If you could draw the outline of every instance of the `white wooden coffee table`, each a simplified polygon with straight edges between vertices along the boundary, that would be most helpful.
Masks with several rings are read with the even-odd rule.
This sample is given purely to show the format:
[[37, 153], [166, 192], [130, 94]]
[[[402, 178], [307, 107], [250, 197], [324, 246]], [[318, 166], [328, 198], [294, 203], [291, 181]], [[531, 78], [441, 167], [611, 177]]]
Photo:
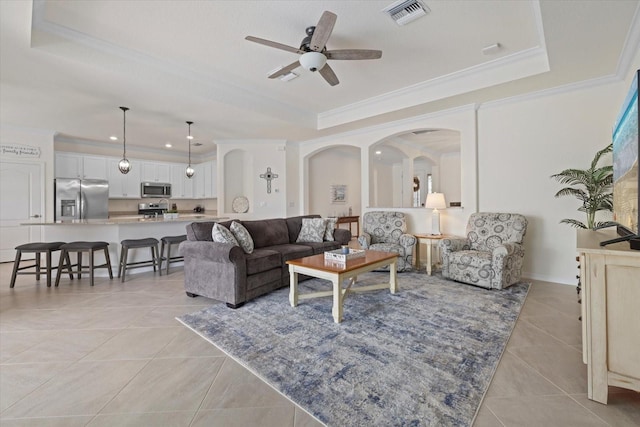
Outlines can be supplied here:
[[[347, 294], [351, 292], [361, 292], [389, 288], [391, 293], [397, 293], [397, 254], [377, 251], [367, 250], [364, 257], [352, 259], [343, 264], [324, 260], [324, 254], [320, 254], [288, 261], [290, 276], [290, 292], [289, 299], [292, 307], [297, 306], [298, 300], [329, 296], [333, 296], [333, 303], [332, 314], [336, 323], [341, 323], [343, 312], [343, 303]], [[332, 281], [332, 291], [325, 291], [301, 294], [298, 293], [298, 274], [302, 274]], [[356, 280], [358, 275], [389, 265], [389, 283], [357, 287], [352, 287]], [[348, 279], [347, 287], [343, 288], [342, 284]]]

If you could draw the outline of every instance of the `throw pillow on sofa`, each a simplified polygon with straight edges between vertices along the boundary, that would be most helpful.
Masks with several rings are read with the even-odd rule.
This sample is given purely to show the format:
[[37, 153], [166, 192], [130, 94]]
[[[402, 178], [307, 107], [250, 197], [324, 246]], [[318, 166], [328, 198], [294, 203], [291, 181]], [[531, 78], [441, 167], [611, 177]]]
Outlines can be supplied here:
[[307, 242], [323, 242], [324, 237], [326, 229], [326, 220], [322, 218], [302, 218], [302, 227], [297, 239], [296, 242], [302, 243]]
[[335, 241], [333, 233], [335, 231], [333, 230], [337, 228], [337, 222], [338, 218], [334, 217], [330, 217], [326, 219], [326, 228], [324, 236], [324, 240], [327, 241]]
[[237, 241], [244, 251], [245, 253], [250, 254], [254, 251], [254, 243], [252, 238], [250, 234], [246, 228], [241, 224], [239, 222], [233, 221], [230, 227], [230, 230]]
[[214, 242], [223, 243], [230, 243], [236, 246], [239, 246], [239, 243], [229, 229], [218, 223], [215, 223], [212, 229], [212, 238]]

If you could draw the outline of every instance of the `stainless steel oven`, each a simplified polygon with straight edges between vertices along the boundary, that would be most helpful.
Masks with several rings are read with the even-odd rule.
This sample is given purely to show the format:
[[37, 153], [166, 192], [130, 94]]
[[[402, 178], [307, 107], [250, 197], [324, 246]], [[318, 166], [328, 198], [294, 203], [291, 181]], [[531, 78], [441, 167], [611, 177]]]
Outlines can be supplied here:
[[169, 183], [145, 182], [141, 182], [141, 198], [171, 198], [171, 184]]

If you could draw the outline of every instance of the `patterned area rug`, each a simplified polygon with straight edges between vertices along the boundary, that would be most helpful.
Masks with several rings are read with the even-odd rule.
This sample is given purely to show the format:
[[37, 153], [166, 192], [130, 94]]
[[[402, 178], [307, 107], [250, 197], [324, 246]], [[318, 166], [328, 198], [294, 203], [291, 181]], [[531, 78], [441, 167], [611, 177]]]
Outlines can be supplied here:
[[[523, 283], [501, 290], [487, 290], [413, 272], [398, 274], [400, 292], [394, 295], [384, 290], [349, 295], [345, 301], [343, 323], [333, 323], [330, 297], [302, 300], [295, 309], [288, 303], [288, 287], [254, 300], [237, 310], [218, 304], [178, 319], [210, 341], [328, 426], [471, 426], [519, 314], [530, 285]], [[331, 289], [328, 281], [313, 279], [299, 283], [300, 293]], [[373, 272], [360, 276], [358, 285], [388, 282], [388, 273]]]

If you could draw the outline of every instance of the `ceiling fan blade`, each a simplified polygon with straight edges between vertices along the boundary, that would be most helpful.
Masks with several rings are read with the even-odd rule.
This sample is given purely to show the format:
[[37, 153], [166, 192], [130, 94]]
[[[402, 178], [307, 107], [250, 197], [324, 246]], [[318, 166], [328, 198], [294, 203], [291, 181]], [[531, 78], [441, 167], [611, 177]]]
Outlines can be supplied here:
[[296, 61], [283, 68], [268, 76], [271, 79], [286, 75], [287, 74], [296, 68], [300, 66], [300, 65], [299, 61]]
[[378, 59], [382, 57], [382, 51], [378, 50], [356, 49], [346, 49], [342, 50], [335, 50], [323, 52], [328, 59], [343, 60], [355, 60]]
[[319, 70], [319, 72], [326, 81], [332, 86], [339, 84], [339, 81], [336, 75], [333, 70], [329, 65], [330, 64], [325, 64], [324, 67]]
[[294, 53], [301, 54], [305, 52], [295, 47], [286, 45], [276, 42], [264, 39], [251, 36], [248, 36], [244, 38], [249, 41], [275, 48], [283, 50]]
[[331, 34], [337, 18], [337, 15], [328, 11], [324, 11], [317, 25], [316, 26], [312, 37], [309, 46], [312, 51], [321, 51], [325, 46]]

